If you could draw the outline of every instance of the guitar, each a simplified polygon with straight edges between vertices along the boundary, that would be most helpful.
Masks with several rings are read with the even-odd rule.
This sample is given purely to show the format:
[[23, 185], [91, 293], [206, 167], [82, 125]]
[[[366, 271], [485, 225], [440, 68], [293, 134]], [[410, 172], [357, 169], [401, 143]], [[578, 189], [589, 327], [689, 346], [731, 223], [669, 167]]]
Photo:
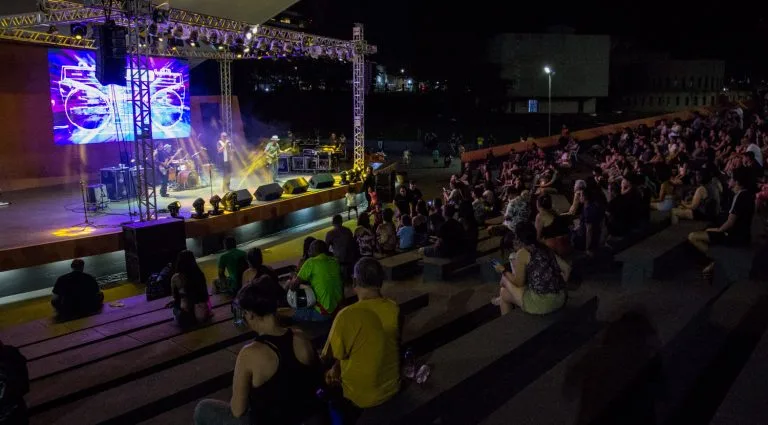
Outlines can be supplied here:
[[279, 157], [282, 152], [278, 143], [271, 140], [265, 148], [266, 159], [268, 165], [272, 165], [278, 161]]
[[179, 149], [176, 153], [165, 160], [158, 164], [158, 169], [163, 176], [167, 175], [171, 165], [175, 159], [177, 155], [182, 151], [180, 150]]

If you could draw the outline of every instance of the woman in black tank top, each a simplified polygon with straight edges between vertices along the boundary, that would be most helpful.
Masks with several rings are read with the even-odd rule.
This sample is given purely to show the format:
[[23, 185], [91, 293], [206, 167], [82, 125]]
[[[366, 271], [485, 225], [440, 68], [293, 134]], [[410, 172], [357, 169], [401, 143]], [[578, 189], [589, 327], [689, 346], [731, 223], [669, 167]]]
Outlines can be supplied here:
[[250, 328], [258, 334], [253, 343], [243, 348], [236, 359], [231, 403], [215, 400], [202, 400], [196, 408], [193, 422], [197, 425], [227, 425], [231, 424], [246, 425], [299, 425], [324, 412], [323, 407], [315, 395], [322, 379], [315, 352], [309, 340], [302, 334], [279, 325], [275, 315], [278, 301], [263, 285], [254, 284], [244, 286], [236, 298]]

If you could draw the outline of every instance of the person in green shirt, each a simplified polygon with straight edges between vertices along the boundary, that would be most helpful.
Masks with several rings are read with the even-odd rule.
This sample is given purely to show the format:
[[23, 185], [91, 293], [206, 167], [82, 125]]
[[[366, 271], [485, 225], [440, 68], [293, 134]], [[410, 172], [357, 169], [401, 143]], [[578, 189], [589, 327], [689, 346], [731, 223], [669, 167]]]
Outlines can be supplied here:
[[316, 303], [314, 307], [296, 309], [292, 319], [298, 321], [308, 321], [319, 322], [331, 320], [343, 298], [343, 284], [340, 267], [337, 261], [329, 252], [328, 246], [323, 240], [316, 240], [311, 243], [309, 251], [310, 257], [302, 265], [297, 275], [291, 283], [292, 288], [310, 286], [315, 295]]
[[218, 279], [214, 281], [214, 288], [216, 293], [225, 292], [235, 296], [242, 286], [242, 276], [244, 271], [248, 268], [247, 261], [247, 254], [243, 251], [237, 248], [236, 240], [231, 236], [224, 239], [224, 247], [226, 252], [219, 257], [218, 262]]

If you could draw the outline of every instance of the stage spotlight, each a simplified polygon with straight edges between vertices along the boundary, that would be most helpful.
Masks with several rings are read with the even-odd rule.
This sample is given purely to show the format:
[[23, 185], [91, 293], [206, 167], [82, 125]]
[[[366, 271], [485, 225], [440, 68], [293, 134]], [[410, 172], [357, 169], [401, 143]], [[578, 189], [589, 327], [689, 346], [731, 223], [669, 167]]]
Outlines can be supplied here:
[[190, 35], [187, 41], [191, 47], [196, 47], [199, 39], [199, 34], [197, 30], [190, 31]]
[[54, 25], [50, 25], [47, 31], [47, 34], [54, 35], [58, 35], [59, 33], [59, 32], [58, 28]]
[[291, 42], [285, 42], [283, 46], [283, 50], [286, 54], [290, 54], [292, 52], [293, 48], [293, 46]]
[[268, 44], [269, 44], [268, 40], [262, 37], [259, 37], [255, 47], [258, 51], [266, 50]]
[[159, 24], [167, 21], [169, 15], [169, 11], [167, 10], [162, 9], [158, 8], [154, 8], [152, 16], [154, 22]]
[[197, 219], [202, 219], [207, 217], [208, 215], [205, 211], [204, 206], [205, 208], [205, 201], [201, 198], [197, 198], [193, 203], [193, 207], [195, 211], [195, 213], [190, 217]]
[[278, 40], [273, 40], [270, 45], [270, 50], [271, 52], [275, 52], [279, 51], [280, 47], [280, 41]]
[[236, 192], [231, 191], [226, 193], [222, 199], [222, 201], [225, 211], [232, 212], [238, 211], [239, 209], [237, 194]]
[[88, 30], [86, 25], [82, 23], [76, 23], [71, 25], [70, 30], [72, 36], [79, 40], [85, 38], [87, 34], [87, 30]]
[[215, 195], [210, 198], [209, 202], [213, 208], [213, 210], [209, 211], [210, 216], [211, 215], [219, 215], [223, 213], [220, 209], [221, 198], [217, 195]]
[[173, 218], [178, 218], [180, 212], [181, 206], [180, 202], [178, 201], [174, 201], [167, 206], [167, 209]]
[[348, 178], [348, 174], [346, 171], [342, 171], [340, 174], [340, 184], [343, 185], [348, 185], [349, 183]]

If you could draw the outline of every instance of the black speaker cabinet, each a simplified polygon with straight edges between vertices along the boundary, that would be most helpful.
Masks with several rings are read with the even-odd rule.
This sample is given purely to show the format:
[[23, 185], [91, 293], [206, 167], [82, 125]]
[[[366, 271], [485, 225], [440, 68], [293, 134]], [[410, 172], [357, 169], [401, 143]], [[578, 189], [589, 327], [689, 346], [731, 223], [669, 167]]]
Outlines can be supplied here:
[[322, 174], [318, 174], [311, 177], [309, 181], [309, 186], [313, 189], [320, 189], [329, 188], [333, 186], [335, 182], [333, 175], [329, 173], [324, 173]]
[[263, 185], [258, 187], [255, 193], [256, 201], [273, 201], [278, 199], [282, 196], [283, 188], [277, 183], [270, 183], [272, 184]]
[[132, 181], [129, 168], [110, 167], [110, 168], [101, 168], [101, 183], [106, 187], [107, 197], [112, 201], [117, 201], [136, 196], [135, 183]]
[[145, 282], [152, 273], [159, 272], [166, 264], [174, 262], [179, 252], [186, 249], [185, 221], [175, 219], [161, 219], [145, 222], [131, 223], [123, 225], [123, 234], [127, 273], [130, 280], [138, 282]]
[[95, 75], [97, 80], [103, 85], [113, 85], [126, 86], [127, 48], [127, 30], [123, 27], [119, 27], [112, 22], [102, 25], [97, 26], [94, 31], [97, 47], [95, 65]]
[[284, 183], [283, 188], [284, 193], [291, 194], [298, 194], [306, 192], [309, 186], [307, 182], [304, 178], [301, 177], [288, 180]]

